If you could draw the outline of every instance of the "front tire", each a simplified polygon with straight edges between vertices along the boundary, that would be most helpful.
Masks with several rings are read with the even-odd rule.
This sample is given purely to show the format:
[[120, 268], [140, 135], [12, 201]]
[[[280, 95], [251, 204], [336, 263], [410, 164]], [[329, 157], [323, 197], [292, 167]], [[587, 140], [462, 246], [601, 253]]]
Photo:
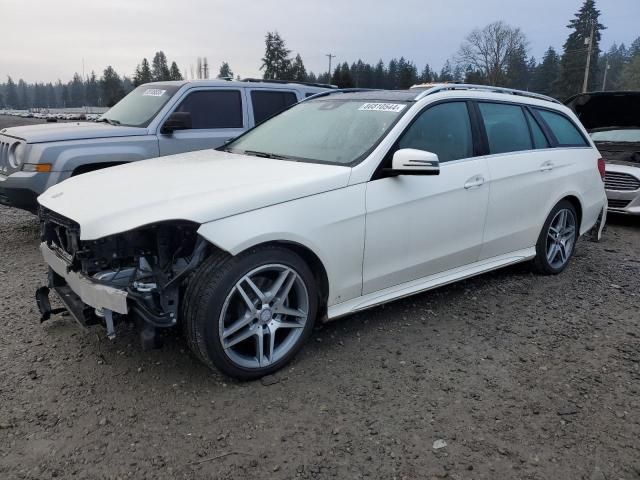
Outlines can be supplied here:
[[314, 276], [306, 263], [295, 253], [281, 246], [256, 247], [235, 257], [220, 252], [207, 259], [190, 281], [184, 296], [183, 320], [190, 347], [199, 358], [211, 368], [216, 368], [225, 374], [243, 380], [255, 379], [279, 370], [295, 356], [311, 333], [316, 316], [318, 304], [318, 294]]
[[575, 246], [578, 238], [578, 218], [576, 210], [572, 203], [567, 200], [561, 200], [552, 210], [544, 224], [536, 245], [536, 256], [533, 262], [534, 269], [539, 273], [547, 275], [553, 275], [562, 272], [567, 266], [575, 250]]

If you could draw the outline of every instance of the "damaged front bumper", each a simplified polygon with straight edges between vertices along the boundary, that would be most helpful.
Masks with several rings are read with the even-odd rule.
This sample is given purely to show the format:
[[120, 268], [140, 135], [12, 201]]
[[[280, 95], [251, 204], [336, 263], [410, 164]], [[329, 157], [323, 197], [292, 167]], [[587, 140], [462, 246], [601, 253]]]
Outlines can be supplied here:
[[129, 311], [127, 303], [127, 292], [123, 290], [93, 282], [88, 279], [81, 274], [69, 270], [70, 263], [59, 255], [53, 249], [43, 242], [40, 246], [41, 252], [45, 261], [54, 272], [63, 279], [73, 292], [80, 298], [83, 303], [100, 311], [107, 310], [124, 315], [128, 314]]
[[[41, 314], [41, 322], [48, 320], [52, 314], [67, 312], [84, 328], [99, 323], [99, 316], [104, 319], [108, 339], [114, 339], [116, 335], [113, 314], [127, 315], [129, 311], [127, 303], [127, 292], [113, 287], [92, 282], [81, 274], [70, 270], [70, 263], [44, 242], [39, 246], [43, 257], [50, 269], [49, 286], [39, 288], [36, 292], [36, 301]], [[51, 287], [65, 307], [61, 309], [52, 309], [48, 297]]]

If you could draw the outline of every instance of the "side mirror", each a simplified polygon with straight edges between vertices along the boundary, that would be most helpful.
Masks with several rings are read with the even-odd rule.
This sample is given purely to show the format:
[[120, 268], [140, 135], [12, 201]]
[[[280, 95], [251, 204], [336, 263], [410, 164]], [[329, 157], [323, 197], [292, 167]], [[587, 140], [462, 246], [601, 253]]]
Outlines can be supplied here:
[[408, 175], [440, 175], [439, 160], [437, 154], [431, 152], [415, 149], [400, 149], [394, 153], [392, 160], [392, 167], [384, 169], [384, 173], [389, 176]]
[[192, 127], [191, 114], [188, 112], [173, 112], [167, 119], [164, 123], [161, 128], [161, 134], [170, 134], [177, 130], [191, 129]]

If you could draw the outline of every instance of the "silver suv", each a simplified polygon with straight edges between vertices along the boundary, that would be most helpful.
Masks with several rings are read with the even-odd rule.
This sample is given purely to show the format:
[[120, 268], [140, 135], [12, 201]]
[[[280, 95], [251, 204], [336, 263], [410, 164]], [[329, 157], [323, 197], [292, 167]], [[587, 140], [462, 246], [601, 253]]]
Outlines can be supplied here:
[[328, 85], [265, 81], [248, 79], [243, 81], [207, 80], [149, 83], [136, 88], [95, 122], [52, 123], [0, 129], [0, 203], [35, 212], [38, 204], [36, 198], [48, 188], [72, 176], [123, 163], [197, 150], [216, 148], [264, 120], [307, 97], [328, 90]]

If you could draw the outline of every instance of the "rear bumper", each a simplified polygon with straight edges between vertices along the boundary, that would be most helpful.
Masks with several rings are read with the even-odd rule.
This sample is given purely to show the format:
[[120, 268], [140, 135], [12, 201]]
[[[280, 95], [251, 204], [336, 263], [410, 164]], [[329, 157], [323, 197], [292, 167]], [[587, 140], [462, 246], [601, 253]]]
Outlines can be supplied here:
[[72, 292], [76, 294], [83, 303], [96, 309], [104, 309], [125, 315], [128, 313], [127, 299], [128, 293], [119, 289], [93, 282], [77, 272], [69, 271], [69, 263], [52, 249], [45, 243], [41, 243], [40, 248], [42, 254], [45, 261], [52, 270], [58, 275], [63, 278]]

